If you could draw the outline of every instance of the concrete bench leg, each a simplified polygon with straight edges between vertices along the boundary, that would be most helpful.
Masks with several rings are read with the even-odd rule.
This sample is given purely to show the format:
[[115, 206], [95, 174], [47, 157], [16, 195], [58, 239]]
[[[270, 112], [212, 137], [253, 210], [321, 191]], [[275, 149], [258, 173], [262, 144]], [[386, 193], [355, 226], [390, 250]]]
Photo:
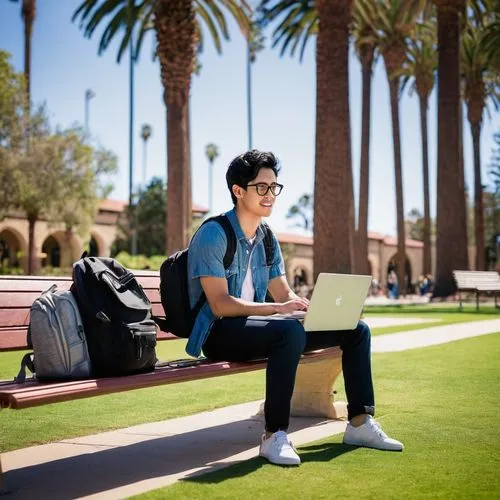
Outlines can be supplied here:
[[294, 391], [291, 403], [291, 416], [325, 417], [331, 419], [336, 419], [347, 418], [347, 406], [345, 402], [334, 402], [333, 385], [340, 374], [342, 369], [341, 353], [337, 350], [329, 357], [315, 360], [311, 359], [303, 358], [298, 366]]
[[[331, 419], [347, 419], [347, 404], [342, 401], [334, 401], [334, 397], [333, 386], [342, 369], [341, 353], [336, 349], [330, 357], [314, 358], [307, 359], [307, 355], [301, 360], [297, 370], [295, 385], [291, 403], [291, 416], [306, 417], [321, 417]], [[262, 403], [258, 414], [264, 414], [264, 403]]]

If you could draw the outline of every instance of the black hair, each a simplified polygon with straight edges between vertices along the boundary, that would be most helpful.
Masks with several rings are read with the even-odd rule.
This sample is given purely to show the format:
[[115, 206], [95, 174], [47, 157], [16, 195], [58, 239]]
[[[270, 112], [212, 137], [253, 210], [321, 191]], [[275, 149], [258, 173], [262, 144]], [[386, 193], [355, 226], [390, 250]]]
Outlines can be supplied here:
[[241, 187], [246, 188], [248, 184], [258, 176], [260, 169], [264, 168], [268, 168], [272, 169], [277, 177], [280, 170], [279, 161], [275, 155], [271, 152], [264, 152], [254, 149], [236, 157], [231, 162], [226, 173], [226, 179], [228, 188], [230, 192], [233, 203], [236, 207], [237, 199], [232, 190], [232, 186], [235, 184]]

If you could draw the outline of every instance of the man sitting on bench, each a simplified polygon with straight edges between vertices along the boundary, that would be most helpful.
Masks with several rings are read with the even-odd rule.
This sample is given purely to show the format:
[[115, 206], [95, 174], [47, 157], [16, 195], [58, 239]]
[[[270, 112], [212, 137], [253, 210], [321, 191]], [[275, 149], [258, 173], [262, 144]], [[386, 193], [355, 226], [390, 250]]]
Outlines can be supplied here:
[[[207, 357], [214, 360], [239, 361], [268, 358], [266, 379], [265, 428], [259, 454], [273, 463], [283, 465], [298, 465], [301, 461], [286, 433], [289, 424], [290, 406], [298, 363], [303, 352], [336, 346], [342, 348], [342, 362], [348, 406], [348, 423], [343, 443], [386, 450], [402, 451], [402, 443], [388, 437], [374, 420], [374, 401], [370, 357], [370, 329], [362, 320], [354, 330], [313, 333], [306, 333], [301, 323], [295, 319], [247, 318], [251, 316], [266, 316], [308, 309], [309, 301], [296, 295], [286, 280], [283, 259], [278, 242], [273, 234], [274, 250], [272, 264], [267, 268], [262, 218], [270, 216], [277, 197], [283, 188], [277, 181], [279, 167], [275, 154], [253, 150], [235, 158], [228, 167], [226, 178], [234, 208], [226, 214], [236, 235], [237, 247], [233, 261], [226, 270], [223, 261], [227, 246], [226, 232], [218, 222], [210, 221], [202, 226], [191, 242], [188, 255], [188, 281], [191, 307], [195, 307], [203, 291], [207, 299], [197, 316], [186, 350], [191, 356], [199, 356], [202, 349]], [[264, 303], [268, 288], [275, 302]]]

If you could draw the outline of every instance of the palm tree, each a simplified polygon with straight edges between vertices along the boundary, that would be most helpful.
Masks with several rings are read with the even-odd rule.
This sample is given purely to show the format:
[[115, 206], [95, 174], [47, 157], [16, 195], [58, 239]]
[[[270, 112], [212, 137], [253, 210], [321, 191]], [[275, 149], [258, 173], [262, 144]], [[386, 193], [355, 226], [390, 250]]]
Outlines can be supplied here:
[[147, 124], [143, 124], [141, 128], [141, 137], [143, 141], [143, 180], [144, 186], [146, 186], [147, 176], [147, 143], [152, 134], [152, 129], [151, 125]]
[[13, 1], [22, 1], [21, 13], [24, 23], [24, 43], [25, 47], [24, 60], [24, 73], [26, 82], [28, 111], [29, 111], [31, 102], [31, 43], [33, 27], [36, 15], [36, 0], [10, 0]]
[[467, 116], [471, 129], [473, 147], [474, 167], [474, 219], [476, 252], [475, 265], [477, 270], [486, 270], [485, 251], [483, 190], [481, 175], [480, 138], [484, 111], [488, 100], [491, 100], [498, 108], [499, 98], [498, 90], [490, 72], [493, 52], [485, 50], [485, 36], [487, 32], [482, 22], [478, 23], [469, 18], [462, 37], [461, 66], [463, 89], [463, 97], [467, 107]]
[[352, 0], [341, 0], [333, 2], [326, 0], [283, 0], [279, 1], [263, 0], [259, 6], [268, 22], [283, 16], [273, 34], [273, 47], [282, 44], [281, 55], [289, 48], [292, 56], [301, 45], [301, 60], [311, 34], [317, 34], [316, 55], [317, 88], [316, 111], [316, 155], [314, 201], [314, 274], [331, 271], [350, 273], [354, 266], [353, 241], [354, 229], [353, 183], [352, 174], [349, 100], [348, 71], [349, 29], [352, 19]]
[[313, 228], [312, 219], [313, 196], [308, 193], [303, 193], [300, 197], [296, 203], [290, 207], [286, 216], [287, 219], [301, 219], [301, 222], [295, 224], [296, 226], [304, 228], [307, 232]]
[[467, 255], [467, 233], [465, 219], [465, 200], [463, 176], [460, 160], [460, 129], [459, 125], [460, 113], [460, 70], [459, 66], [460, 50], [460, 12], [465, 8], [465, 0], [433, 0], [437, 7], [438, 35], [438, 149], [436, 245], [436, 279], [434, 295], [438, 297], [448, 296], [455, 292], [456, 286], [453, 276], [453, 270], [468, 268]]
[[321, 272], [332, 272], [351, 273], [354, 266], [353, 241], [354, 225], [353, 187], [351, 149], [348, 68], [349, 29], [352, 19], [352, 0], [340, 0], [333, 2], [326, 0], [317, 0], [316, 5], [319, 20], [316, 50], [317, 92], [316, 117], [316, 155], [314, 197], [314, 273], [316, 277]]
[[429, 179], [428, 142], [427, 122], [428, 102], [434, 86], [434, 75], [437, 68], [436, 35], [436, 16], [425, 15], [423, 24], [417, 24], [415, 36], [409, 40], [406, 65], [402, 68], [401, 73], [404, 77], [403, 87], [411, 77], [413, 81], [411, 91], [416, 91], [419, 99], [422, 149], [422, 160], [424, 204], [423, 244], [423, 274], [432, 274], [431, 238], [430, 200]]
[[377, 44], [377, 34], [373, 28], [376, 17], [376, 4], [374, 0], [355, 0], [352, 32], [354, 37], [356, 51], [362, 67], [362, 116], [359, 199], [358, 214], [358, 226], [356, 234], [355, 267], [356, 273], [369, 274], [368, 249], [368, 218], [369, 196], [370, 156], [371, 95], [372, 77], [372, 70]]
[[[146, 32], [154, 28], [157, 43], [156, 54], [159, 60], [167, 115], [167, 154], [168, 158], [167, 173], [167, 228], [166, 247], [168, 254], [187, 246], [191, 222], [189, 184], [190, 180], [189, 163], [189, 94], [192, 74], [196, 65], [196, 52], [202, 42], [202, 20], [214, 42], [217, 51], [221, 53], [221, 38], [229, 39], [226, 22], [223, 12], [215, 2], [204, 0], [146, 0], [137, 4], [132, 0], [85, 0], [74, 13], [73, 20], [78, 19], [86, 37], [91, 37], [98, 25], [108, 22], [99, 43], [99, 54], [107, 49], [112, 40], [122, 35], [117, 60], [121, 59], [133, 32], [137, 32], [135, 53], [137, 58]], [[249, 8], [244, 0], [228, 0], [223, 2], [225, 8], [236, 20], [243, 32], [247, 32], [249, 23], [248, 18]]]
[[209, 211], [210, 215], [213, 215], [213, 191], [212, 193], [213, 187], [213, 164], [215, 160], [219, 155], [219, 151], [217, 145], [213, 143], [210, 143], [206, 146], [205, 151], [206, 155], [209, 162], [209, 187], [208, 185], [209, 193]]
[[425, 0], [377, 0], [377, 14], [376, 23], [373, 27], [378, 35], [378, 49], [384, 60], [389, 85], [392, 121], [396, 198], [397, 230], [398, 247], [396, 261], [398, 280], [403, 293], [406, 293], [405, 283], [406, 267], [404, 209], [401, 147], [399, 113], [400, 72], [406, 60], [407, 43], [415, 28], [415, 22], [425, 5]]

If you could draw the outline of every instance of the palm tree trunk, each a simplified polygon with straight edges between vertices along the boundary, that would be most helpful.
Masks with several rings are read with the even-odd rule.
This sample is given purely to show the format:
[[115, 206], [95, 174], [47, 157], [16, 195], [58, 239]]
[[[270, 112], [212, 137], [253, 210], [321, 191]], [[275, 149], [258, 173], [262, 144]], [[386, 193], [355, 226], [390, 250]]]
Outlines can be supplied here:
[[399, 110], [399, 77], [389, 78], [389, 82], [393, 136], [394, 161], [395, 177], [397, 228], [397, 271], [399, 288], [405, 295], [407, 286], [405, 279], [406, 275], [405, 231], [404, 216], [403, 189], [402, 172], [401, 146], [400, 133]]
[[424, 246], [423, 251], [423, 274], [432, 274], [431, 240], [430, 198], [429, 185], [428, 141], [427, 118], [428, 103], [425, 96], [420, 96], [421, 139], [422, 141], [422, 158], [423, 180], [424, 202], [424, 216], [423, 239]]
[[321, 0], [317, 4], [319, 20], [319, 30], [316, 49], [317, 79], [315, 181], [314, 204], [314, 270], [315, 278], [321, 272], [332, 272], [351, 273], [353, 266], [353, 216], [352, 169], [351, 161], [348, 71], [349, 27], [351, 19], [352, 0], [333, 1]]
[[166, 250], [168, 254], [187, 247], [191, 223], [191, 203], [189, 141], [189, 108], [188, 104], [191, 78], [195, 65], [195, 55], [198, 42], [196, 27], [194, 4], [191, 0], [157, 0], [154, 4], [155, 15], [154, 22], [158, 45], [158, 55], [160, 62], [162, 83], [164, 88], [164, 100], [167, 110], [167, 220]]
[[456, 286], [453, 276], [453, 269], [466, 269], [468, 264], [464, 258], [467, 254], [467, 241], [462, 212], [466, 213], [462, 204], [465, 202], [464, 192], [460, 190], [460, 133], [459, 129], [460, 81], [459, 61], [460, 49], [460, 24], [458, 8], [464, 2], [454, 1], [437, 1], [438, 9], [438, 163], [437, 188], [437, 228], [436, 251], [436, 281], [434, 295], [440, 297], [449, 296], [455, 292]]
[[189, 226], [187, 218], [187, 203], [188, 191], [187, 184], [189, 180], [189, 169], [188, 165], [189, 159], [187, 104], [181, 105], [174, 103], [167, 103], [167, 149], [168, 160], [167, 169], [168, 173], [167, 190], [167, 239], [166, 243], [167, 255], [186, 247], [188, 242], [187, 230]]
[[485, 270], [485, 247], [484, 224], [484, 217], [483, 194], [481, 175], [480, 144], [481, 122], [477, 123], [471, 123], [471, 128], [473, 145], [474, 163], [474, 200], [475, 204], [474, 209], [475, 237], [476, 252], [475, 261], [476, 270]]
[[360, 173], [359, 208], [356, 253], [356, 267], [355, 272], [362, 274], [369, 274], [368, 257], [368, 219], [369, 197], [369, 167], [371, 108], [371, 96], [372, 66], [373, 58], [368, 58], [368, 62], [362, 66], [362, 121], [361, 144]]
[[26, 83], [27, 101], [27, 108], [29, 113], [31, 101], [31, 45], [32, 33], [36, 9], [35, 0], [23, 0], [22, 11], [22, 16], [24, 20], [24, 42], [25, 46], [24, 61], [24, 71]]
[[36, 217], [28, 216], [28, 275], [33, 275], [37, 267], [35, 259], [36, 259], [35, 236], [35, 226], [37, 218]]

